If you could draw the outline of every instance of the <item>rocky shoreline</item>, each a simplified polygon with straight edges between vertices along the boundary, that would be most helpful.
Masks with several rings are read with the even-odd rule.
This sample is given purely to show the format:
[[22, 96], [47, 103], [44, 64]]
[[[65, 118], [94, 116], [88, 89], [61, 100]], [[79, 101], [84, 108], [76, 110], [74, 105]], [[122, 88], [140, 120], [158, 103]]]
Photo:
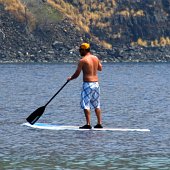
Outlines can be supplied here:
[[35, 62], [50, 63], [54, 62], [56, 63], [60, 62], [65, 63], [73, 63], [78, 61], [80, 57], [78, 50], [80, 43], [86, 41], [91, 43], [92, 53], [96, 55], [104, 62], [170, 62], [170, 46], [162, 47], [139, 47], [141, 46], [133, 47], [129, 46], [120, 44], [119, 43], [110, 50], [106, 49], [102, 47], [86, 33], [81, 30], [68, 19], [66, 18], [59, 22], [43, 26], [37, 26], [33, 32], [29, 32], [26, 27], [24, 23], [17, 22], [15, 18], [5, 11], [4, 12], [3, 6], [0, 6], [0, 11], [2, 12], [0, 16], [0, 40], [1, 44], [0, 49], [0, 63], [37, 63]]
[[[24, 51], [28, 51], [28, 46], [27, 49], [21, 48], [19, 51], [3, 50], [0, 53], [0, 63], [73, 63], [77, 62], [80, 58], [79, 53], [77, 47], [69, 50], [60, 42], [56, 42], [55, 43], [60, 44], [60, 47], [56, 50], [52, 48], [48, 48], [45, 46], [40, 47], [42, 48], [35, 47], [32, 49], [31, 47], [31, 52], [26, 52]], [[93, 54], [99, 57], [102, 62], [110, 62], [108, 63], [117, 62], [170, 62], [170, 47], [151, 48], [135, 47], [137, 48], [128, 47], [130, 48], [125, 47], [123, 48], [114, 48], [113, 50], [93, 49], [91, 50]]]

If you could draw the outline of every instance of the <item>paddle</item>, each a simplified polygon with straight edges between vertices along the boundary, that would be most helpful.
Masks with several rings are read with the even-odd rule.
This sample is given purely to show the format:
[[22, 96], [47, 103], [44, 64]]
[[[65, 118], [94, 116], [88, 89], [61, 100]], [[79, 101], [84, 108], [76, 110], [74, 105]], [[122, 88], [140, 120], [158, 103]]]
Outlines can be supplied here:
[[44, 112], [44, 111], [46, 107], [54, 98], [64, 87], [69, 81], [67, 81], [57, 92], [45, 105], [37, 109], [30, 115], [25, 119], [32, 125], [41, 117]]

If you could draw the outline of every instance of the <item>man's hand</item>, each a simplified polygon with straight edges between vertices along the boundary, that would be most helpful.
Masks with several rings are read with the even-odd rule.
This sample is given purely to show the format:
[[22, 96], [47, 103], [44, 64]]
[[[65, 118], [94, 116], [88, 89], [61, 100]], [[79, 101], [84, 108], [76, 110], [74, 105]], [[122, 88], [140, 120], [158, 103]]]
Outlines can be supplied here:
[[72, 77], [68, 77], [67, 80], [68, 81], [70, 81]]

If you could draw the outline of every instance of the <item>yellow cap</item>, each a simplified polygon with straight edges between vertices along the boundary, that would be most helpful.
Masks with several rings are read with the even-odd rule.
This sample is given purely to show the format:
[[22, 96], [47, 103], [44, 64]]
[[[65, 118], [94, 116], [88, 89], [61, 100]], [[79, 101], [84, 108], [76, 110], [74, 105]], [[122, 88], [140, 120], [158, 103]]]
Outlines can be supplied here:
[[90, 44], [86, 43], [82, 43], [80, 46], [80, 49], [89, 49], [90, 48]]

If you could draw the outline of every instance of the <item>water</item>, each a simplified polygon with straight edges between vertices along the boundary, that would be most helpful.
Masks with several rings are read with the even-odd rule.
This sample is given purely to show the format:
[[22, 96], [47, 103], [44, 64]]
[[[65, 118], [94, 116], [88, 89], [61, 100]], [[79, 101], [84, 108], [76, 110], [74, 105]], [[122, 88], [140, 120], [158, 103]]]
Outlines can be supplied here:
[[[103, 64], [103, 71], [99, 74], [101, 89], [101, 102], [103, 121], [104, 127], [123, 128], [148, 128], [152, 132], [109, 132], [87, 131], [56, 131], [33, 129], [20, 125], [25, 122], [25, 118], [33, 112], [37, 108], [44, 105], [58, 90], [66, 82], [66, 78], [74, 72], [76, 65], [72, 64], [12, 64], [0, 65], [0, 157], [0, 170], [70, 170], [74, 169], [79, 170], [91, 169], [95, 170], [104, 169], [110, 170], [114, 169], [125, 170], [170, 170], [170, 164], [170, 102], [170, 63], [153, 64], [153, 63], [122, 63], [118, 64]], [[79, 104], [82, 75], [78, 79], [70, 82], [63, 89], [49, 105], [40, 119], [39, 122], [68, 125], [76, 125], [80, 126], [85, 123], [85, 119]], [[96, 125], [96, 117], [92, 110], [92, 125]]]

